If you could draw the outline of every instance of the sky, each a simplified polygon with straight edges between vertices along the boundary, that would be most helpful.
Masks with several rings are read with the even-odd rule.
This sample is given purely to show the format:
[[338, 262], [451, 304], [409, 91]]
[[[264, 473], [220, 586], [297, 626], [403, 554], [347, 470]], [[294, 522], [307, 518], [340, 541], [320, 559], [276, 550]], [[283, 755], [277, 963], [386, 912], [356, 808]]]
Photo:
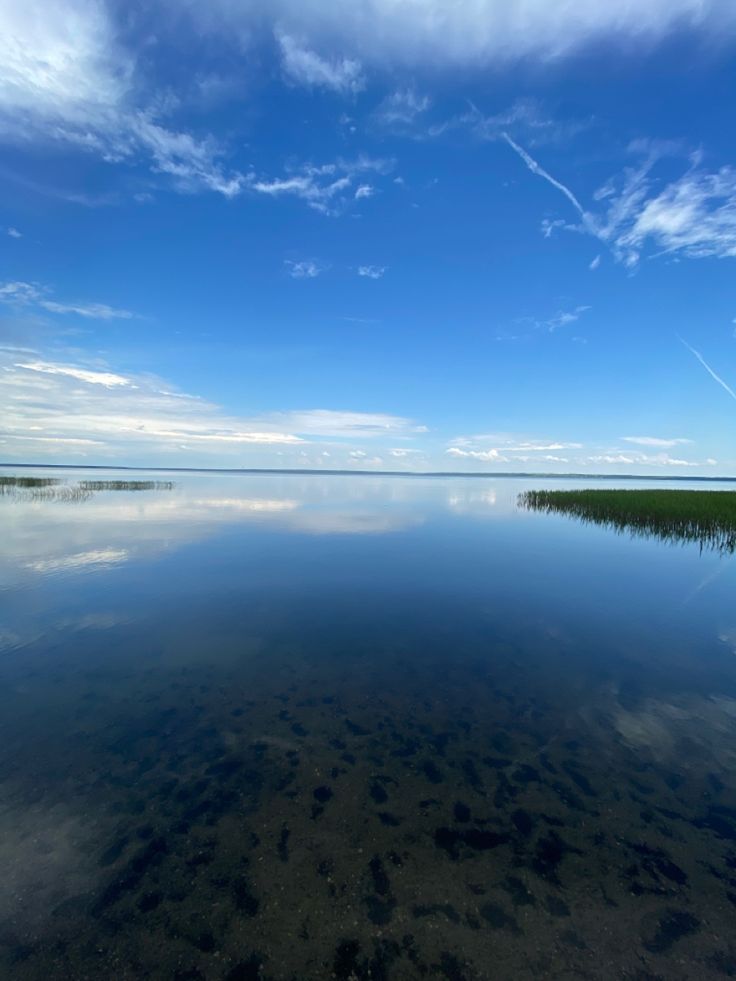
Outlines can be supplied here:
[[145, 466], [618, 473], [701, 476], [736, 475], [736, 129], [732, 120], [736, 75], [736, 5], [730, 0], [345, 0], [336, 5], [315, 0], [4, 0], [0, 13], [0, 462]]

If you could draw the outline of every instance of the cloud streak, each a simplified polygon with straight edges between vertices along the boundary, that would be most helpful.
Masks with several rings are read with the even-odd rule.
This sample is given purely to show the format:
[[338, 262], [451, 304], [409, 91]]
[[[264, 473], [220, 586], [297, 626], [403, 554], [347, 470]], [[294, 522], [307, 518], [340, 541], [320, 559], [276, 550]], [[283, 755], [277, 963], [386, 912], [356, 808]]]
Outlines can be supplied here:
[[571, 190], [550, 174], [533, 159], [530, 154], [512, 139], [506, 131], [501, 136], [506, 142], [520, 157], [530, 171], [545, 180], [566, 197], [583, 219], [587, 222], [587, 215], [585, 210]]
[[628, 442], [637, 445], [653, 447], [671, 448], [677, 445], [682, 445], [692, 443], [692, 440], [685, 438], [670, 438], [672, 439], [644, 436], [626, 436], [621, 437], [622, 441]]
[[103, 320], [130, 319], [136, 316], [131, 311], [112, 307], [107, 304], [95, 302], [91, 303], [61, 302], [48, 298], [49, 288], [33, 283], [17, 281], [0, 284], [0, 302], [18, 306], [35, 306], [48, 312], [61, 315], [72, 314], [88, 319]]
[[711, 367], [705, 360], [700, 352], [695, 349], [687, 342], [683, 339], [679, 338], [682, 344], [688, 349], [707, 372], [727, 393], [730, 397], [736, 401], [736, 393]]
[[[607, 246], [616, 260], [631, 269], [638, 264], [642, 255], [649, 250], [652, 257], [664, 254], [677, 254], [692, 258], [719, 257], [736, 257], [736, 168], [725, 166], [716, 172], [702, 170], [699, 154], [692, 155], [689, 168], [680, 177], [669, 181], [662, 190], [652, 173], [658, 162], [678, 151], [672, 146], [641, 141], [632, 145], [632, 151], [644, 156], [638, 167], [627, 168], [621, 180], [607, 184], [596, 192], [595, 199], [608, 206], [597, 214], [585, 208], [570, 189], [541, 166], [525, 149], [504, 133], [503, 137], [520, 157], [531, 172], [547, 182], [568, 200], [581, 219], [580, 225], [570, 224], [563, 219], [543, 220], [542, 233], [549, 238], [557, 228], [589, 234]], [[590, 269], [596, 269], [600, 262], [600, 255], [590, 262]]]

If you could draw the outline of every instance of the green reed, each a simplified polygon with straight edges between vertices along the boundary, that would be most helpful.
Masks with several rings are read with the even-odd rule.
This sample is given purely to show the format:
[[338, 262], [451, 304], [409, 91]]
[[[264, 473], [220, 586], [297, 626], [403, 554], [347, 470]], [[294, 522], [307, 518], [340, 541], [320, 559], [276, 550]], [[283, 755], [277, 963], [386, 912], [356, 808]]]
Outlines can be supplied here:
[[577, 490], [528, 491], [519, 495], [519, 506], [531, 510], [570, 515], [586, 522], [599, 524], [619, 532], [626, 532], [643, 537], [655, 537], [671, 543], [697, 543], [702, 547], [729, 554], [736, 551], [736, 491], [679, 490], [667, 489], [587, 489]]
[[15, 487], [27, 489], [52, 486], [60, 483], [59, 478], [45, 478], [29, 476], [0, 475], [0, 488], [11, 488]]
[[85, 490], [92, 491], [135, 491], [158, 490], [171, 490], [175, 486], [173, 481], [124, 480], [81, 480], [79, 486]]
[[0, 475], [0, 495], [22, 501], [79, 502], [89, 500], [95, 493], [110, 491], [171, 491], [175, 485], [173, 481], [137, 480], [83, 480], [70, 484], [64, 483], [60, 478], [49, 478]]

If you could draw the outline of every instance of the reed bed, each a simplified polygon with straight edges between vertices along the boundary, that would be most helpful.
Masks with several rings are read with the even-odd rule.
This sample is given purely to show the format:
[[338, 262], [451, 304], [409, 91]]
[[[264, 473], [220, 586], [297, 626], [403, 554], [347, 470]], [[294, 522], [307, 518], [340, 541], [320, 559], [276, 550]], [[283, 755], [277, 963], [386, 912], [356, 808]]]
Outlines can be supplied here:
[[57, 478], [0, 475], [0, 495], [23, 501], [47, 501], [71, 503], [85, 501], [91, 498], [95, 493], [110, 491], [171, 491], [175, 485], [173, 481], [121, 480], [82, 480], [73, 484], [68, 484]]
[[59, 478], [44, 478], [28, 476], [0, 475], [0, 490], [5, 490], [11, 488], [22, 488], [27, 489], [45, 487], [56, 485], [60, 483]]
[[658, 538], [669, 543], [697, 543], [702, 548], [712, 549], [721, 553], [733, 553], [736, 549], [736, 491], [719, 491], [664, 489], [587, 489], [575, 490], [527, 491], [518, 496], [519, 507], [531, 510], [570, 515], [585, 522], [598, 524], [621, 533], [628, 532], [636, 536]]
[[172, 490], [175, 482], [169, 481], [125, 480], [82, 480], [78, 485], [84, 489], [95, 492], [100, 491], [135, 491], [158, 490]]

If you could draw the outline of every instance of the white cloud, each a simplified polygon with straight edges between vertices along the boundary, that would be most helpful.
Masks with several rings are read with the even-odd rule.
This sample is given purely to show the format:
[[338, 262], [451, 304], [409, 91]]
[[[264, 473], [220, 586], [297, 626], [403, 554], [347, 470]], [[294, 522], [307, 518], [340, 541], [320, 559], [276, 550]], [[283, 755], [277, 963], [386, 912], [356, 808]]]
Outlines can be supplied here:
[[431, 99], [425, 95], [419, 95], [414, 88], [403, 88], [397, 90], [385, 98], [375, 111], [372, 117], [381, 125], [392, 128], [401, 128], [409, 126], [415, 123], [418, 117], [427, 112], [431, 105]]
[[497, 448], [493, 448], [486, 450], [476, 450], [466, 449], [457, 446], [453, 446], [447, 449], [446, 453], [451, 456], [458, 458], [470, 458], [485, 462], [510, 462], [509, 458], [502, 455]]
[[307, 87], [328, 89], [343, 95], [357, 93], [365, 87], [365, 81], [359, 61], [348, 58], [330, 60], [323, 58], [288, 34], [281, 34], [278, 38], [281, 51], [282, 67], [287, 78], [293, 82]]
[[361, 277], [377, 280], [383, 277], [386, 271], [387, 267], [370, 265], [363, 265], [358, 267], [358, 275]]
[[[448, 455], [458, 458], [466, 458], [485, 462], [508, 463], [516, 464], [520, 462], [537, 464], [542, 462], [565, 463], [569, 462], [567, 458], [558, 456], [555, 451], [582, 448], [582, 444], [575, 442], [514, 439], [500, 434], [489, 434], [456, 438], [446, 451]], [[486, 446], [487, 442], [496, 445]]]
[[[162, 463], [175, 458], [189, 465], [193, 460], [204, 463], [240, 461], [238, 465], [273, 465], [279, 462], [271, 455], [276, 448], [299, 450], [313, 442], [320, 451], [342, 441], [354, 442], [384, 437], [392, 441], [422, 432], [425, 428], [406, 418], [382, 413], [313, 409], [280, 412], [248, 418], [229, 415], [218, 406], [197, 397], [173, 390], [172, 386], [150, 376], [123, 374], [96, 364], [65, 363], [47, 357], [20, 361], [16, 352], [0, 352], [0, 404], [4, 405], [0, 446], [13, 459], [34, 459], [39, 451], [68, 459], [72, 450], [75, 456], [95, 460], [115, 459], [130, 463], [132, 454]], [[266, 452], [254, 460], [250, 453]]]
[[580, 462], [589, 463], [620, 464], [633, 465], [641, 467], [666, 467], [673, 466], [691, 468], [707, 465], [714, 465], [715, 461], [708, 460], [705, 465], [700, 462], [674, 458], [665, 452], [652, 455], [641, 453], [634, 453], [630, 454], [612, 451], [613, 452], [592, 455]]
[[[257, 59], [255, 45], [276, 35], [284, 77], [297, 84], [350, 96], [365, 87], [363, 62], [397, 71], [410, 67], [498, 65], [525, 58], [558, 59], [594, 43], [653, 44], [679, 29], [728, 40], [736, 27], [736, 9], [730, 0], [644, 0], [613, 3], [608, 0], [530, 0], [513, 5], [504, 0], [479, 0], [465, 4], [434, 0], [349, 0], [334, 5], [318, 0], [273, 0], [269, 4], [215, 0], [205, 4], [176, 4], [176, 43], [183, 62], [193, 67], [183, 91], [155, 91], [151, 79], [165, 77], [167, 45], [159, 41], [171, 27], [171, 3], [148, 4], [145, 17], [130, 16], [126, 5], [109, 0], [6, 0], [0, 7], [0, 140], [20, 144], [54, 144], [92, 154], [111, 163], [148, 166], [182, 192], [211, 191], [230, 198], [246, 192], [254, 181], [225, 163], [226, 149], [210, 135], [182, 130], [170, 123], [174, 113], [193, 91], [227, 92], [230, 85], [199, 60], [210, 34], [217, 34], [218, 49], [242, 76]], [[406, 125], [429, 109], [429, 98], [408, 85], [390, 94], [374, 115], [392, 125]], [[651, 208], [638, 232], [648, 237], [669, 233], [682, 202], [678, 193]], [[679, 189], [689, 200], [698, 195], [708, 200], [732, 180], [730, 172], [720, 172], [711, 184]], [[709, 240], [692, 242], [689, 232], [685, 239], [691, 249], [709, 249]]]
[[394, 448], [389, 450], [389, 454], [393, 457], [399, 459], [403, 459], [418, 454], [423, 454], [424, 451], [414, 448]]
[[21, 440], [24, 442], [37, 443], [60, 444], [64, 446], [76, 447], [99, 446], [103, 445], [101, 441], [81, 438], [55, 436], [51, 437], [43, 437], [25, 434], [23, 435], [4, 433], [2, 435], [2, 441], [9, 439], [14, 440]]
[[24, 304], [34, 302], [41, 296], [39, 288], [32, 284], [19, 281], [14, 282], [6, 282], [0, 286], [0, 301], [7, 303], [13, 303]]
[[358, 195], [351, 190], [356, 179], [360, 174], [371, 173], [385, 175], [393, 169], [394, 161], [389, 159], [360, 156], [352, 160], [339, 159], [332, 163], [304, 166], [295, 173], [283, 178], [261, 179], [249, 174], [246, 185], [254, 192], [275, 197], [295, 197], [302, 200], [310, 207], [325, 214], [337, 214], [344, 209], [349, 199], [353, 199]]
[[[270, 0], [267, 18], [284, 32], [322, 50], [327, 43], [343, 52], [359, 51], [363, 60], [383, 66], [477, 66], [502, 63], [532, 57], [556, 60], [592, 44], [613, 43], [651, 45], [678, 29], [703, 32], [719, 39], [731, 35], [736, 24], [736, 13], [730, 0], [643, 0], [613, 3], [608, 0], [526, 0], [522, 3], [510, 3], [506, 0], [475, 0], [471, 3], [449, 3], [445, 0], [346, 0], [332, 4], [319, 0]], [[219, 31], [240, 31], [240, 38], [248, 38], [263, 17], [262, 5], [235, 3], [230, 0], [214, 0], [209, 4], [196, 7], [202, 22], [211, 25], [216, 18]]]
[[653, 447], [670, 448], [679, 445], [692, 443], [692, 440], [685, 438], [674, 438], [668, 439], [656, 437], [644, 436], [626, 436], [620, 438], [624, 441], [634, 444]]
[[356, 188], [354, 198], [358, 200], [371, 197], [375, 194], [375, 188], [369, 184], [362, 184]]
[[300, 433], [323, 437], [354, 438], [389, 436], [404, 436], [426, 432], [426, 427], [417, 424], [412, 420], [406, 418], [387, 414], [318, 409], [276, 413], [267, 417], [274, 425]]
[[581, 449], [583, 444], [574, 442], [560, 442], [538, 443], [523, 442], [515, 445], [508, 445], [504, 447], [504, 452], [511, 452], [515, 453], [522, 452], [543, 452], [567, 449]]
[[103, 303], [63, 303], [48, 298], [49, 288], [30, 283], [17, 281], [0, 284], [0, 302], [25, 306], [34, 305], [49, 312], [59, 314], [75, 314], [85, 318], [101, 320], [122, 319], [130, 319], [134, 317], [133, 313], [127, 310], [115, 308]]
[[[581, 219], [579, 224], [571, 224], [562, 219], [543, 221], [543, 234], [548, 238], [557, 227], [589, 234], [609, 247], [615, 259], [630, 268], [636, 267], [645, 251], [653, 257], [666, 253], [695, 258], [736, 256], [736, 168], [725, 166], [713, 173], [703, 170], [699, 154], [692, 155], [689, 167], [683, 175], [666, 183], [663, 188], [652, 172], [659, 162], [677, 151], [673, 146], [641, 141], [632, 145], [632, 151], [644, 157], [638, 167], [628, 168], [617, 182], [609, 182], [592, 196], [607, 207], [598, 213], [584, 207], [571, 189], [550, 174], [519, 145], [505, 133], [506, 142], [517, 152], [531, 172], [541, 177], [566, 197]], [[598, 263], [595, 258], [589, 268], [597, 268]]]
[[299, 279], [311, 279], [317, 277], [328, 268], [320, 264], [313, 260], [303, 260], [299, 261], [285, 260], [285, 264], [289, 267], [289, 274], [292, 278]]
[[72, 313], [86, 318], [103, 320], [116, 319], [129, 319], [134, 316], [130, 311], [113, 308], [106, 304], [99, 303], [79, 304], [61, 303], [50, 300], [41, 300], [38, 304], [50, 312], [64, 314]]
[[717, 466], [716, 461], [710, 457], [706, 461], [690, 460], [670, 456], [663, 448], [690, 442], [684, 439], [662, 440], [655, 437], [631, 437], [627, 441], [648, 447], [662, 448], [662, 452], [648, 453], [634, 449], [627, 451], [617, 447], [601, 449], [588, 455], [569, 452], [584, 450], [584, 443], [570, 441], [521, 439], [502, 434], [489, 434], [455, 438], [445, 452], [449, 456], [461, 460], [475, 461], [485, 464], [502, 464], [513, 470], [519, 469], [520, 463], [535, 469], [543, 469], [549, 463], [555, 468], [563, 466], [568, 470], [581, 470], [593, 466], [634, 468], [634, 472], [675, 468], [699, 468]]
[[549, 332], [553, 332], [560, 327], [563, 327], [577, 321], [581, 315], [592, 308], [587, 305], [580, 305], [572, 310], [565, 311], [561, 310], [548, 320], [541, 323]]
[[17, 229], [13, 227], [8, 227], [6, 231], [7, 231], [7, 235], [13, 238], [18, 239], [23, 237], [21, 232]]
[[66, 365], [62, 365], [43, 362], [30, 362], [28, 363], [16, 363], [15, 367], [30, 371], [53, 375], [64, 375], [89, 384], [101, 385], [107, 388], [113, 388], [121, 386], [132, 386], [132, 382], [129, 378], [110, 372], [102, 372]]
[[152, 170], [172, 176], [176, 187], [184, 191], [210, 189], [231, 197], [241, 191], [241, 176], [225, 173], [218, 162], [222, 151], [212, 138], [198, 139], [186, 132], [178, 132], [162, 126], [149, 102], [139, 102], [142, 89], [136, 78], [136, 62], [133, 53], [122, 46], [111, 6], [99, 0], [9, 0], [0, 6], [0, 35], [4, 39], [0, 56], [0, 140], [16, 143], [59, 143], [94, 154], [109, 162], [147, 160]]
[[589, 270], [593, 271], [599, 268], [601, 262], [601, 258], [600, 253], [593, 258], [589, 265]]

